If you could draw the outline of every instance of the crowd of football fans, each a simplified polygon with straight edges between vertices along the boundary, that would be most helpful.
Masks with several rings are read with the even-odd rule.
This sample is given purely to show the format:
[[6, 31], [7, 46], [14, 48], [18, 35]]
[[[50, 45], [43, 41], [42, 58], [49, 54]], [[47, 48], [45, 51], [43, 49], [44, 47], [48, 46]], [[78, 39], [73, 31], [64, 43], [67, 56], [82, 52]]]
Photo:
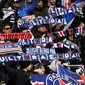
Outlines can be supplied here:
[[[80, 14], [76, 14], [74, 19], [70, 25], [66, 27], [66, 26], [61, 23], [53, 24], [43, 24], [35, 26], [30, 30], [28, 27], [21, 27], [20, 28], [19, 23], [22, 18], [27, 16], [27, 17], [31, 23], [35, 18], [42, 18], [42, 16], [46, 16], [48, 15], [50, 11], [49, 11], [51, 7], [57, 7], [55, 8], [61, 7], [59, 8], [64, 7], [60, 4], [60, 0], [1, 0], [0, 5], [0, 35], [3, 33], [3, 34], [16, 33], [29, 33], [30, 36], [31, 34], [31, 39], [36, 39], [45, 37], [49, 37], [48, 36], [47, 34], [52, 33], [55, 37], [56, 38], [52, 41], [55, 43], [60, 42], [58, 43], [63, 43], [66, 39], [78, 45], [80, 51], [74, 50], [76, 49], [62, 48], [55, 48], [56, 53], [71, 53], [76, 52], [80, 54], [80, 58], [76, 59], [76, 58], [68, 60], [56, 59], [52, 61], [44, 61], [46, 60], [40, 61], [19, 61], [5, 62], [1, 63], [0, 61], [0, 85], [31, 85], [30, 80], [31, 82], [31, 78], [30, 74], [48, 74], [57, 73], [57, 65], [59, 64], [63, 65], [67, 68], [68, 68], [67, 66], [68, 64], [73, 65], [85, 65], [85, 42], [84, 44], [85, 38], [85, 33], [83, 33], [77, 36], [74, 35], [76, 34], [72, 34], [64, 37], [59, 37], [54, 33], [56, 32], [72, 28], [78, 27], [81, 25], [85, 27], [85, 5], [80, 6], [79, 8], [82, 12], [82, 17]], [[0, 56], [9, 56], [7, 55], [13, 56], [18, 55], [22, 55], [22, 51], [24, 53], [26, 48], [42, 48], [42, 46], [30, 45], [25, 45], [21, 47], [15, 45], [13, 44], [18, 42], [22, 39], [4, 39], [2, 38], [4, 37], [0, 36]], [[84, 69], [83, 69], [76, 67], [74, 68], [70, 67], [70, 70], [82, 75], [84, 75]], [[70, 7], [73, 5], [76, 0], [70, 0], [69, 4], [67, 5]], [[45, 48], [52, 48], [52, 44], [50, 43], [46, 45]], [[58, 16], [57, 18], [62, 18], [62, 16]], [[85, 1], [85, 0], [81, 0], [81, 1]], [[11, 49], [9, 49], [10, 47], [11, 45]], [[10, 45], [10, 46], [8, 45], [9, 43]], [[7, 11], [10, 10], [12, 11]], [[13, 47], [15, 46], [15, 48]], [[30, 37], [29, 38], [30, 40]], [[2, 47], [3, 46], [5, 47]]]

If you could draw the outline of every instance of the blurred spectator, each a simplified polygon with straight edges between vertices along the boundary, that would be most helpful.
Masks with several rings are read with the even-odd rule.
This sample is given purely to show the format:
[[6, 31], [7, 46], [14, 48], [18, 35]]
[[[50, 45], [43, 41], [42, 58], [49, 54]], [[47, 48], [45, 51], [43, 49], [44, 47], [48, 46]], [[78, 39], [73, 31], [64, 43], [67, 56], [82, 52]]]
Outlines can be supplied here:
[[56, 0], [48, 0], [48, 5], [51, 6], [56, 6]]
[[22, 1], [19, 0], [13, 0], [13, 4], [12, 9], [16, 9], [17, 12], [20, 17], [23, 17], [27, 15], [32, 11], [33, 11], [33, 10], [36, 6], [39, 0], [34, 0], [34, 1], [31, 5], [24, 8], [21, 8], [20, 2]]
[[42, 74], [46, 73], [45, 72], [45, 68], [43, 64], [39, 63], [37, 63], [34, 68], [34, 69], [33, 73]]
[[33, 11], [33, 10], [36, 6], [39, 0], [34, 0], [34, 2], [32, 4], [27, 6], [28, 7], [22, 8], [21, 7], [21, 0], [13, 0], [12, 3], [8, 8], [10, 10], [14, 12], [14, 13], [7, 17], [6, 21], [12, 22], [13, 24], [14, 29], [15, 27], [15, 31], [14, 32], [18, 31], [17, 22], [17, 20], [21, 17], [27, 16], [29, 13]]
[[12, 31], [11, 24], [9, 23], [5, 23], [7, 24], [2, 24], [4, 25], [3, 28], [3, 33], [11, 33]]
[[51, 7], [62, 7], [60, 3], [60, 0], [48, 0], [48, 6]]
[[62, 23], [57, 23], [54, 27], [50, 28], [52, 29], [52, 32], [62, 31], [64, 29], [64, 25], [60, 24]]
[[69, 37], [67, 39], [71, 41], [74, 41], [74, 35], [72, 34], [67, 36]]
[[49, 7], [45, 6], [44, 7], [43, 0], [39, 0], [39, 1], [36, 7], [32, 12], [31, 14], [35, 14], [34, 15], [38, 12], [42, 14], [42, 16], [44, 16], [48, 15], [48, 8]]
[[33, 11], [33, 10], [36, 6], [39, 0], [34, 0], [34, 2], [26, 7], [25, 8], [21, 8], [21, 0], [12, 0], [12, 3], [14, 3], [10, 5], [10, 7], [11, 5], [10, 10], [11, 8], [16, 10], [17, 11], [18, 11], [19, 16], [22, 17], [26, 16], [27, 15], [32, 11]]
[[[33, 0], [22, 0], [22, 3], [24, 5], [24, 7], [28, 6], [29, 5], [32, 4]], [[24, 4], [23, 3], [24, 3]]]
[[30, 78], [28, 70], [29, 70], [33, 67], [29, 64], [28, 66], [24, 67], [24, 69], [14, 69], [10, 67], [7, 65], [3, 64], [4, 68], [4, 69], [9, 77], [12, 79], [11, 83], [7, 84], [10, 85], [31, 85], [30, 81], [29, 77]]
[[37, 27], [33, 28], [32, 32], [34, 36], [34, 38], [38, 38], [45, 37], [48, 32], [48, 27], [47, 29], [45, 25], [38, 25], [40, 26], [35, 26]]

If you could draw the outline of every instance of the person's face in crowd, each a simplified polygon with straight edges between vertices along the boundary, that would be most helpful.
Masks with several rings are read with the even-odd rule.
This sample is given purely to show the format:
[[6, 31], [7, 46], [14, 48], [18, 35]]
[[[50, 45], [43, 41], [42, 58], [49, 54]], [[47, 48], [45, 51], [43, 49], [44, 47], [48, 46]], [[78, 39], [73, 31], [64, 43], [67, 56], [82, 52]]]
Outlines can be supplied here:
[[43, 2], [40, 0], [37, 5], [37, 7], [41, 7], [42, 9], [43, 5]]
[[74, 38], [73, 35], [69, 35], [68, 38], [69, 40], [73, 41]]
[[47, 30], [45, 26], [43, 25], [38, 27], [38, 31], [43, 32], [47, 32]]
[[49, 0], [49, 3], [53, 5], [57, 4], [56, 3], [56, 0]]
[[56, 28], [54, 29], [59, 30], [62, 25], [63, 24], [60, 23], [56, 24]]
[[45, 72], [45, 67], [43, 66], [41, 66], [37, 68], [33, 71], [39, 74], [44, 74]]
[[16, 8], [20, 8], [21, 6], [21, 2], [19, 1], [17, 1], [13, 3], [13, 6]]
[[38, 73], [40, 74], [44, 74], [45, 73], [45, 69], [43, 65], [40, 69], [39, 67]]
[[6, 33], [11, 33], [11, 29], [10, 25], [6, 25], [5, 27], [4, 25], [3, 32]]

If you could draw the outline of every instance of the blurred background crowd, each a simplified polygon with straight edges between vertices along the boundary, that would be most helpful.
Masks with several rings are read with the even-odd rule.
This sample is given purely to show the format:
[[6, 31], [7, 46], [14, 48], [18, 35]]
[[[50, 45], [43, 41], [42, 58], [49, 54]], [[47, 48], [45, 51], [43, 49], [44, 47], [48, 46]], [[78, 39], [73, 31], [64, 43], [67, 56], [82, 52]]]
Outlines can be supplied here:
[[[85, 27], [85, 4], [81, 4], [80, 6], [77, 6], [81, 13], [75, 13], [75, 15], [73, 19], [71, 20], [70, 25], [68, 22], [67, 26], [61, 23], [62, 22], [54, 23], [49, 23], [37, 25], [30, 29], [29, 26], [25, 26], [20, 25], [21, 20], [27, 19], [30, 23], [33, 22], [34, 19], [39, 18], [43, 19], [43, 16], [47, 16], [52, 13], [50, 11], [51, 7], [61, 8], [65, 9], [69, 9], [73, 6], [74, 6], [78, 3], [83, 1], [84, 3], [85, 1], [85, 0], [0, 0], [0, 56], [14, 56], [23, 55], [25, 52], [26, 54], [26, 48], [50, 48], [48, 49], [54, 48], [55, 50], [56, 54], [59, 53], [79, 53], [80, 57], [79, 59], [75, 58], [67, 60], [62, 59], [58, 59], [56, 58], [53, 60], [29, 61], [19, 61], [5, 62], [1, 62], [1, 57], [0, 58], [0, 85], [31, 85], [30, 80], [31, 82], [31, 78], [30, 74], [48, 74], [57, 73], [57, 65], [60, 64], [64, 66], [72, 71], [78, 73], [76, 74], [84, 75], [85, 56], [85, 35], [84, 31]], [[13, 45], [13, 44], [17, 43], [21, 41], [20, 37], [16, 39], [5, 39], [4, 36], [5, 34], [10, 34], [13, 33], [28, 33], [28, 39], [38, 39], [48, 37], [50, 36], [47, 34], [52, 34], [53, 37], [55, 37], [55, 39], [53, 39], [53, 43], [59, 43], [61, 46], [64, 42], [64, 41], [68, 40], [78, 46], [79, 49], [73, 48], [68, 48], [67, 46], [55, 48], [55, 45], [53, 48], [53, 44], [51, 43], [46, 44], [45, 46], [41, 45], [32, 44], [30, 45], [16, 46], [15, 49]], [[55, 32], [59, 32], [60, 31], [66, 31], [67, 34], [67, 36], [60, 37], [59, 38]], [[83, 33], [80, 34], [76, 34], [75, 32], [75, 28], [82, 26], [83, 26]], [[64, 16], [56, 16], [57, 19], [63, 19]], [[68, 32], [67, 33], [68, 29], [74, 31], [74, 32], [70, 34]], [[79, 67], [79, 65], [83, 66], [83, 69]], [[72, 66], [68, 67], [68, 65], [73, 65], [73, 68]], [[12, 44], [10, 45], [8, 46], [7, 44]], [[11, 49], [10, 46], [11, 46], [12, 46]], [[64, 4], [61, 3], [63, 2]], [[12, 37], [14, 36], [13, 34]], [[12, 48], [13, 47], [14, 49], [12, 49]], [[68, 15], [70, 15], [69, 13]], [[2, 34], [3, 36], [1, 36]], [[23, 34], [22, 36], [24, 36]], [[10, 37], [9, 35], [8, 37]], [[69, 42], [68, 44], [70, 44]], [[29, 53], [28, 55], [30, 55]], [[70, 20], [70, 17], [69, 18]], [[4, 46], [6, 47], [3, 47]]]

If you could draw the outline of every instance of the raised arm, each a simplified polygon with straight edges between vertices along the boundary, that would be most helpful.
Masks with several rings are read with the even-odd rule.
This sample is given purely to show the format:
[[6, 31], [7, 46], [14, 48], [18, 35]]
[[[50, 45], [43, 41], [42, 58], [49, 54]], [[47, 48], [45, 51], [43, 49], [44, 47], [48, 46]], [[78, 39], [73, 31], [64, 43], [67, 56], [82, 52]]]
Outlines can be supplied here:
[[27, 15], [32, 11], [33, 11], [33, 10], [36, 6], [37, 5], [39, 0], [34, 0], [34, 2], [30, 5], [24, 8], [20, 8], [19, 11], [19, 16], [22, 17], [26, 16]]

